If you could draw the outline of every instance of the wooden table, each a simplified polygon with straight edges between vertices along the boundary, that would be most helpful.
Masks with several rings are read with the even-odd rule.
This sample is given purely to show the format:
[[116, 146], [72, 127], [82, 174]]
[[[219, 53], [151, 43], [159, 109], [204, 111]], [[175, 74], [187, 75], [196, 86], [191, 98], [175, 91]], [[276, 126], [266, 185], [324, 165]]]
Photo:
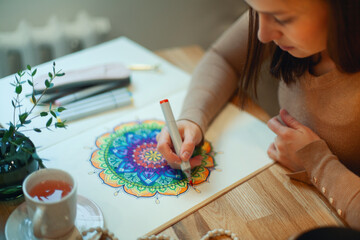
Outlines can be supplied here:
[[[299, 233], [315, 227], [328, 225], [339, 226], [344, 226], [344, 222], [340, 219], [324, 197], [313, 187], [296, 181], [290, 180], [285, 174], [290, 172], [278, 164], [274, 164], [269, 167], [245, 179], [241, 184], [215, 200], [162, 232], [176, 239], [199, 239], [210, 230], [217, 228], [221, 228], [228, 229], [237, 234], [240, 239], [286, 239]], [[190, 73], [205, 52], [197, 46], [189, 46], [191, 47], [177, 48], [155, 52], [160, 56], [176, 65], [186, 71]], [[250, 102], [245, 110], [252, 115], [265, 122], [270, 119], [269, 115], [258, 106]], [[218, 239], [227, 239], [219, 237]]]
[[[218, 228], [228, 229], [237, 234], [242, 239], [286, 239], [303, 231], [320, 226], [345, 226], [344, 222], [340, 219], [325, 199], [314, 187], [291, 180], [285, 175], [288, 171], [276, 163], [244, 179], [241, 184], [233, 188], [209, 204], [203, 207], [161, 232], [176, 239], [199, 239], [210, 230]], [[190, 46], [181, 48], [167, 49], [155, 52], [160, 56], [187, 72], [191, 73], [205, 52], [198, 46]], [[6, 221], [11, 212], [25, 200], [21, 198], [13, 201], [0, 202], [0, 240], [5, 239], [4, 230]], [[265, 122], [270, 118], [261, 108], [251, 102], [245, 110], [259, 119]], [[221, 236], [216, 239], [226, 239]]]

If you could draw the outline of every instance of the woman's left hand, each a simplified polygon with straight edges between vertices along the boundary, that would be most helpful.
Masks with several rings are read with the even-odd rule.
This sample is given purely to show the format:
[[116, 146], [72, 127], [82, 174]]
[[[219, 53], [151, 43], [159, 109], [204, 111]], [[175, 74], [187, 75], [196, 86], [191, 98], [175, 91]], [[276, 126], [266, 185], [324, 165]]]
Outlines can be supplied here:
[[293, 171], [299, 171], [304, 169], [301, 159], [297, 158], [295, 153], [302, 148], [312, 142], [320, 139], [321, 138], [310, 129], [300, 123], [288, 113], [285, 109], [280, 109], [280, 115], [281, 119], [285, 125], [282, 124], [277, 117], [274, 117], [268, 121], [267, 125], [277, 136], [274, 141], [269, 147], [267, 152], [270, 158], [280, 163], [286, 167]]

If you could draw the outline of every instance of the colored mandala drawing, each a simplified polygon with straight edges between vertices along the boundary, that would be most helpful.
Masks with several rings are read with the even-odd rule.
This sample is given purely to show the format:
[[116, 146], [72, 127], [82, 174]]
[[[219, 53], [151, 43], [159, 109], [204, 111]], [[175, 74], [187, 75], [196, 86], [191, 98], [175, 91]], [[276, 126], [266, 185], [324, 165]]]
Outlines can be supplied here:
[[[100, 178], [108, 185], [115, 188], [121, 188], [127, 193], [137, 197], [152, 197], [158, 194], [171, 196], [177, 196], [187, 191], [189, 187], [189, 183], [185, 175], [181, 170], [173, 169], [168, 165], [166, 161], [157, 150], [157, 145], [156, 136], [165, 124], [163, 121], [153, 120], [144, 120], [125, 123], [115, 127], [113, 132], [104, 134], [96, 139], [96, 145], [98, 149], [93, 152], [90, 160], [93, 166], [102, 170], [99, 174]], [[206, 142], [197, 154], [201, 154], [203, 158], [201, 166], [194, 168], [192, 171], [193, 184], [198, 185], [204, 182], [208, 179], [210, 172], [214, 167], [214, 159], [212, 155], [212, 148], [210, 142]]]

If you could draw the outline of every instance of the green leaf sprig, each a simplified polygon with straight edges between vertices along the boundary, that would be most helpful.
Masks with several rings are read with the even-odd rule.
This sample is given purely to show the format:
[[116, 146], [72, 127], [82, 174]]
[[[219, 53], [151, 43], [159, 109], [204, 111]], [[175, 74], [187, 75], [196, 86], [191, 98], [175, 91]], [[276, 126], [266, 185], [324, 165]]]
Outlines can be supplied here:
[[[11, 99], [11, 102], [13, 109], [12, 121], [9, 122], [9, 127], [5, 130], [3, 135], [0, 139], [0, 163], [2, 162], [6, 164], [0, 164], [0, 172], [15, 163], [17, 164], [23, 160], [27, 164], [26, 160], [31, 156], [38, 161], [40, 167], [44, 167], [42, 160], [36, 155], [34, 146], [27, 136], [26, 136], [21, 132], [29, 131], [42, 132], [42, 129], [46, 128], [50, 130], [50, 126], [54, 126], [56, 128], [66, 128], [66, 121], [62, 121], [56, 116], [66, 109], [62, 107], [53, 108], [51, 103], [48, 110], [40, 112], [39, 114], [32, 114], [35, 107], [39, 105], [41, 99], [49, 88], [54, 87], [53, 80], [58, 77], [61, 77], [65, 75], [61, 70], [57, 71], [55, 68], [55, 62], [53, 62], [52, 71], [47, 74], [48, 78], [44, 80], [45, 87], [40, 95], [35, 95], [35, 87], [34, 78], [38, 70], [33, 68], [28, 64], [26, 70], [17, 72], [14, 80], [11, 84], [14, 88], [16, 96]], [[33, 104], [30, 110], [22, 110], [22, 101], [25, 99], [20, 96], [22, 95], [24, 83], [30, 85], [32, 89], [30, 96]], [[27, 129], [23, 129], [36, 117], [43, 117], [48, 118], [46, 122], [45, 126], [37, 128], [37, 127]], [[27, 78], [26, 81], [22, 79]]]
[[[41, 132], [45, 128], [49, 129], [51, 126], [55, 126], [55, 128], [66, 128], [66, 121], [61, 121], [57, 118], [57, 114], [65, 110], [64, 107], [53, 108], [51, 103], [48, 110], [49, 111], [43, 111], [38, 115], [32, 116], [33, 111], [40, 101], [48, 89], [54, 87], [53, 80], [57, 77], [61, 77], [66, 74], [60, 70], [58, 72], [55, 67], [55, 63], [53, 61], [52, 72], [48, 72], [48, 79], [44, 80], [45, 87], [41, 94], [37, 97], [35, 94], [35, 88], [34, 77], [37, 73], [37, 69], [32, 69], [31, 65], [27, 65], [27, 69], [24, 71], [20, 71], [15, 75], [15, 79], [13, 83], [11, 83], [15, 88], [16, 97], [13, 98], [11, 102], [13, 107], [13, 121], [9, 123], [8, 133], [11, 137], [17, 132], [22, 132], [32, 130], [36, 132]], [[22, 108], [21, 102], [24, 100], [20, 98], [23, 88], [23, 84], [27, 84], [26, 83], [32, 87], [31, 100], [33, 105], [29, 111], [22, 112], [21, 106]], [[24, 127], [32, 121], [35, 117], [50, 117], [47, 121], [45, 126], [40, 128], [34, 128], [26, 130], [19, 131], [20, 128]], [[25, 81], [22, 80], [26, 73], [30, 77]], [[5, 135], [2, 140], [7, 140]]]

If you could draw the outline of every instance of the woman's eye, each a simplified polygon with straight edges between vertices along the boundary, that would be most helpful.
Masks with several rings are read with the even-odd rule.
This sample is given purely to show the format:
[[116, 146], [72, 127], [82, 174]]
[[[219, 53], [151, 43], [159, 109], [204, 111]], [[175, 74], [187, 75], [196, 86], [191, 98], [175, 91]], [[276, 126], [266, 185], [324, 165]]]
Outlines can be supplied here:
[[274, 20], [281, 25], [284, 25], [292, 22], [293, 18], [290, 18], [282, 20], [278, 19], [274, 17]]

